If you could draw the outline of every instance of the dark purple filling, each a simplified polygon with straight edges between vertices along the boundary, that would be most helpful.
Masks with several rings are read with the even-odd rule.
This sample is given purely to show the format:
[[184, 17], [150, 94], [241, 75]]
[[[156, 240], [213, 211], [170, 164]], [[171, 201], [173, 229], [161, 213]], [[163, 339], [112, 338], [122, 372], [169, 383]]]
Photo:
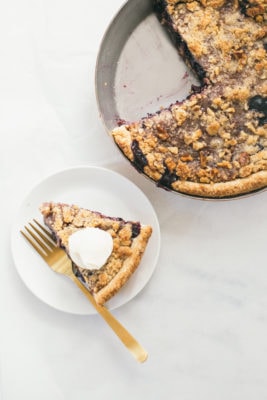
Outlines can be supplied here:
[[166, 167], [164, 172], [161, 178], [158, 182], [158, 186], [164, 188], [168, 189], [172, 189], [172, 183], [178, 180], [179, 179], [177, 175], [174, 173], [170, 172], [168, 168]]
[[265, 115], [265, 116], [259, 119], [259, 126], [263, 126], [263, 125], [267, 124], [267, 115]]
[[249, 99], [249, 101], [248, 104], [250, 109], [255, 110], [265, 115], [261, 117], [259, 119], [259, 125], [261, 126], [267, 123], [267, 97], [259, 96], [261, 95], [257, 95]]
[[[239, 0], [239, 2], [240, 8], [242, 13], [250, 18], [253, 14], [254, 18], [257, 14], [257, 6], [258, 8], [257, 2], [255, 2], [252, 0]], [[253, 9], [254, 7], [256, 11], [256, 13], [248, 13], [249, 9]], [[260, 15], [260, 12], [259, 13]]]
[[192, 84], [191, 87], [191, 91], [192, 95], [194, 93], [201, 93], [202, 89], [203, 91], [203, 86], [199, 86]]
[[135, 222], [137, 223], [133, 223], [132, 226], [132, 234], [131, 238], [133, 239], [137, 237], [140, 233], [141, 229], [141, 226], [139, 222]]
[[[72, 266], [73, 272], [76, 276], [78, 278], [84, 283], [86, 283], [84, 276], [82, 274], [76, 265], [72, 262]], [[92, 271], [88, 270], [87, 271], [87, 275], [92, 275]]]
[[133, 140], [131, 147], [134, 157], [133, 164], [137, 170], [143, 172], [145, 166], [148, 165], [147, 159], [141, 150], [139, 146], [139, 144], [137, 140]]
[[241, 11], [245, 16], [246, 14], [247, 9], [251, 6], [250, 2], [247, 0], [239, 0], [239, 3]]
[[267, 97], [259, 96], [261, 95], [257, 95], [253, 97], [249, 100], [249, 107], [250, 109], [254, 109], [261, 112], [267, 113]]
[[118, 126], [122, 126], [122, 125], [126, 124], [126, 120], [122, 119], [118, 117], [116, 117], [116, 121]]

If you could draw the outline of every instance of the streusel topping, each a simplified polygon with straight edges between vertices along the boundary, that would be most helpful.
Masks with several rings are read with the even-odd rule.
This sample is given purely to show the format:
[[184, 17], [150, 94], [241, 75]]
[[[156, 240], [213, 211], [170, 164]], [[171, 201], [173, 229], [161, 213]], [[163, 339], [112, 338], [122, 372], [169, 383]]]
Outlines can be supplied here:
[[267, 32], [267, 0], [248, 1], [224, 0], [175, 1], [167, 0], [155, 0], [155, 6], [161, 22], [167, 26], [181, 55], [199, 77], [201, 84], [184, 102], [178, 102], [133, 124], [129, 123], [115, 129], [112, 133], [116, 143], [138, 170], [143, 172], [163, 187], [179, 190], [181, 181], [204, 184], [222, 183], [242, 179], [258, 172], [267, 170], [267, 57], [265, 40]]
[[50, 217], [50, 221], [46, 220], [53, 230], [57, 232], [57, 238], [59, 245], [64, 247], [68, 253], [68, 240], [71, 235], [82, 228], [91, 227], [99, 228], [110, 233], [113, 239], [113, 250], [105, 265], [98, 270], [90, 270], [82, 268], [76, 269], [79, 275], [85, 279], [88, 286], [92, 291], [97, 292], [104, 286], [106, 286], [121, 268], [123, 263], [127, 257], [131, 256], [132, 252], [131, 244], [134, 238], [138, 233], [138, 222], [135, 227], [135, 231], [133, 234], [133, 223], [125, 221], [119, 218], [114, 218], [106, 217], [100, 213], [80, 208], [74, 205], [69, 205], [48, 203], [42, 207], [42, 212], [46, 219]]

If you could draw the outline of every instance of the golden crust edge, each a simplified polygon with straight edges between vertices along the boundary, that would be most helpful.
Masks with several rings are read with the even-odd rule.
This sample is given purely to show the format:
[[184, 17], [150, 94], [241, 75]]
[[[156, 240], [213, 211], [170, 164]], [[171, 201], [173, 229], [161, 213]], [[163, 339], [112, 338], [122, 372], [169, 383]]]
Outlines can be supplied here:
[[260, 171], [253, 174], [248, 177], [236, 179], [232, 181], [209, 184], [204, 184], [192, 182], [182, 181], [177, 181], [172, 184], [172, 187], [175, 191], [202, 197], [221, 198], [235, 196], [244, 194], [248, 195], [254, 191], [264, 188], [267, 184], [267, 171], [263, 170], [265, 171]]
[[[207, 184], [187, 181], [177, 181], [172, 184], [172, 190], [178, 193], [207, 198], [220, 198], [237, 196], [244, 194], [248, 195], [252, 192], [263, 188], [267, 186], [267, 170], [263, 170], [252, 174], [248, 177], [236, 179], [232, 181]], [[122, 129], [121, 128], [113, 130], [112, 134], [116, 143], [120, 148], [125, 156], [132, 162], [133, 157], [130, 145], [130, 135], [126, 128]], [[158, 182], [150, 175], [144, 172], [145, 175], [156, 183]]]
[[121, 126], [121, 127], [114, 128], [111, 132], [111, 134], [113, 138], [115, 143], [126, 157], [131, 161], [133, 161], [133, 154], [131, 148], [131, 144], [132, 142], [130, 133], [126, 127], [125, 126]]
[[98, 304], [102, 305], [120, 291], [120, 290], [130, 278], [139, 266], [142, 257], [146, 249], [148, 241], [152, 233], [152, 227], [148, 225], [141, 225], [141, 230], [138, 236], [133, 240], [132, 249], [132, 255], [126, 259], [121, 269], [107, 285], [98, 292], [93, 294], [95, 300]]

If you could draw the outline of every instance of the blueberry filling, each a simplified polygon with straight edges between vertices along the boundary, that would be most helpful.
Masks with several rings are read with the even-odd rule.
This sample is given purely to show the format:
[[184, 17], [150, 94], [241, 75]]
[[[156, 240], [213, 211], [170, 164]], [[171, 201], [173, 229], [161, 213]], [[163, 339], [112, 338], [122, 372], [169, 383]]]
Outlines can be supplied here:
[[253, 97], [249, 100], [249, 108], [252, 109], [266, 113], [267, 113], [267, 97], [263, 97], [259, 95], [257, 95]]
[[265, 116], [259, 119], [259, 126], [264, 126], [262, 125], [267, 124], [267, 115], [265, 115]]
[[134, 157], [133, 164], [139, 171], [143, 172], [145, 166], [148, 165], [147, 159], [141, 150], [139, 146], [139, 144], [137, 140], [133, 140], [131, 147]]
[[193, 93], [197, 93], [195, 94], [200, 93], [201, 93], [202, 89], [203, 89], [202, 86], [198, 86], [193, 84], [191, 86], [191, 92]]
[[249, 1], [247, 0], [240, 0], [239, 5], [240, 3], [241, 12], [246, 15], [247, 10], [249, 7]]
[[[78, 278], [84, 283], [86, 282], [82, 274], [79, 270], [77, 266], [73, 263], [72, 262], [72, 266], [73, 272], [77, 278]], [[91, 275], [92, 273], [91, 271], [87, 271], [90, 272]]]
[[116, 121], [118, 126], [121, 126], [125, 124], [127, 122], [125, 120], [118, 117], [117, 116]]
[[170, 172], [168, 168], [166, 167], [164, 172], [161, 178], [158, 183], [158, 186], [169, 189], [173, 189], [172, 188], [171, 184], [179, 179], [177, 175], [174, 173]]
[[250, 109], [258, 111], [264, 114], [264, 116], [259, 118], [259, 125], [261, 126], [267, 123], [267, 97], [259, 96], [261, 95], [256, 95], [249, 100], [248, 104]]
[[132, 226], [132, 239], [136, 238], [140, 233], [141, 227], [140, 223], [136, 222], [138, 223], [134, 223]]
[[254, 18], [256, 15], [257, 17], [257, 7], [260, 11], [260, 7], [258, 7], [256, 0], [255, 2], [251, 0], [239, 0], [240, 8], [241, 8], [241, 12], [245, 15], [250, 17], [251, 16], [251, 12], [248, 11], [254, 8], [255, 10], [253, 13]]

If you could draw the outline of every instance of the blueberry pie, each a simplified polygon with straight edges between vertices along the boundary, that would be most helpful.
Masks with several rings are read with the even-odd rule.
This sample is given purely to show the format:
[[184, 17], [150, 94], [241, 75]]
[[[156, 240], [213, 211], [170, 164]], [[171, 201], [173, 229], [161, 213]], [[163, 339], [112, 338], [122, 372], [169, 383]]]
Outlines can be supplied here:
[[51, 202], [49, 203], [43, 203], [40, 208], [45, 223], [51, 231], [58, 245], [64, 249], [73, 262], [73, 268], [74, 272], [85, 285], [93, 295], [98, 304], [103, 304], [116, 294], [128, 280], [132, 275], [139, 265], [144, 252], [152, 232], [151, 226], [147, 225], [143, 225], [139, 222], [126, 221], [121, 218], [114, 217], [109, 217], [95, 211], [91, 211], [77, 206]]
[[163, 188], [196, 196], [218, 198], [235, 196], [257, 190], [267, 185], [267, 0], [154, 0], [154, 8], [160, 22], [168, 31], [180, 55], [198, 77], [200, 85], [192, 88], [191, 92], [184, 101], [179, 101], [153, 114], [149, 114], [137, 122], [123, 121], [111, 132], [116, 144], [137, 170], [145, 174]]

